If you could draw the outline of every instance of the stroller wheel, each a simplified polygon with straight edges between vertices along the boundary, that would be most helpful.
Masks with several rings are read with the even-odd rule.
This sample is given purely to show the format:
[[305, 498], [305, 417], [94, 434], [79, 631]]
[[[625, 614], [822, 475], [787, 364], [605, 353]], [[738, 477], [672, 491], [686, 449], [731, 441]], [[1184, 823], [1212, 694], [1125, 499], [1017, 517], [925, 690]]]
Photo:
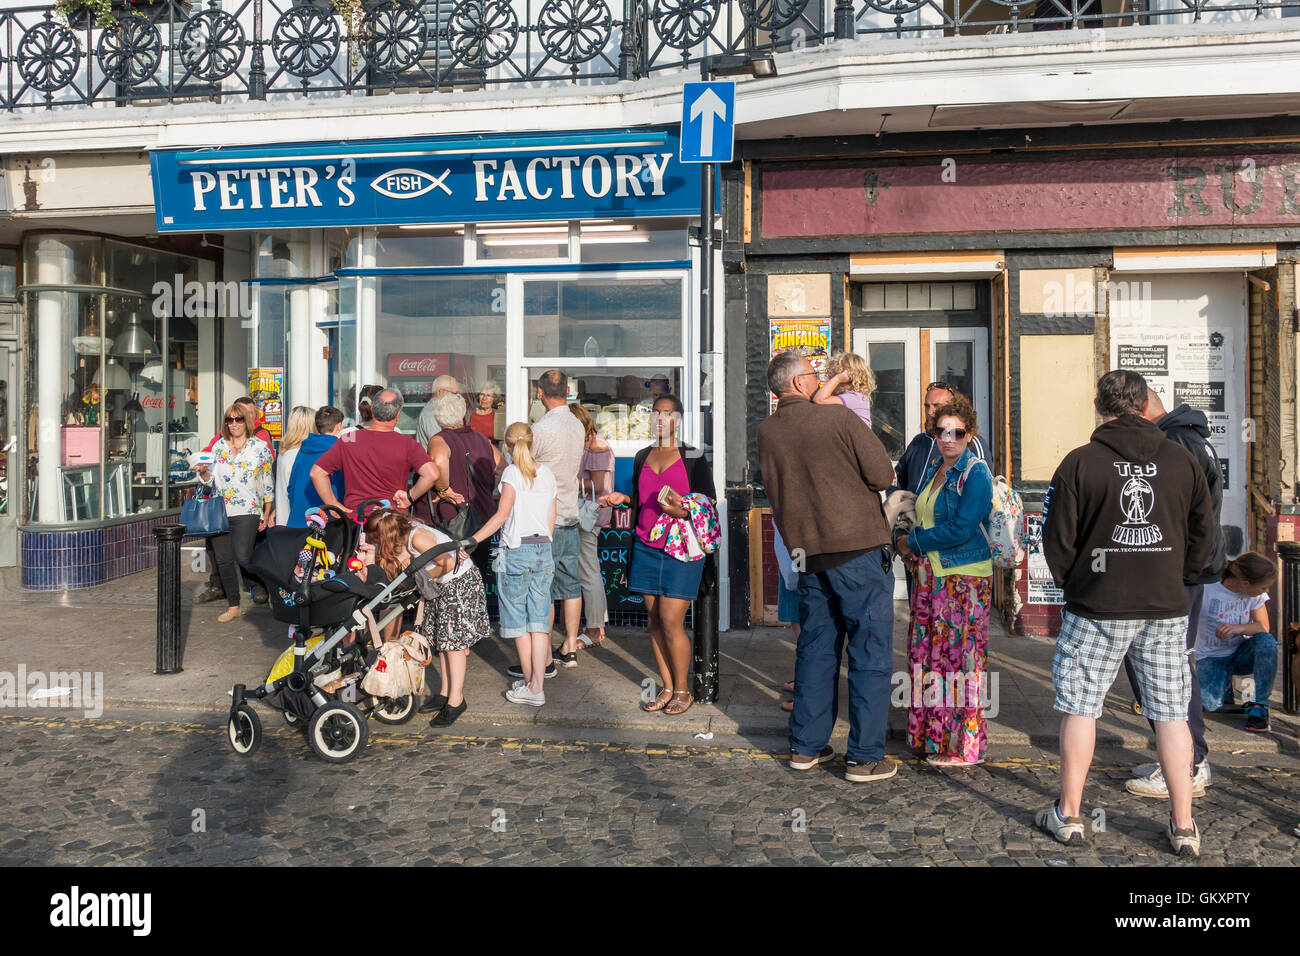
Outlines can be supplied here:
[[228, 720], [227, 729], [227, 739], [232, 750], [242, 756], [247, 756], [257, 749], [261, 741], [262, 733], [261, 722], [256, 712], [248, 704], [241, 704]]
[[377, 698], [375, 706], [372, 712], [375, 719], [384, 724], [391, 725], [399, 725], [408, 722], [416, 712], [418, 700], [413, 694], [397, 698]]
[[368, 736], [368, 727], [366, 719], [355, 706], [347, 702], [335, 700], [325, 704], [314, 713], [308, 725], [308, 740], [313, 750], [320, 758], [329, 762], [340, 763], [350, 760], [364, 749]]

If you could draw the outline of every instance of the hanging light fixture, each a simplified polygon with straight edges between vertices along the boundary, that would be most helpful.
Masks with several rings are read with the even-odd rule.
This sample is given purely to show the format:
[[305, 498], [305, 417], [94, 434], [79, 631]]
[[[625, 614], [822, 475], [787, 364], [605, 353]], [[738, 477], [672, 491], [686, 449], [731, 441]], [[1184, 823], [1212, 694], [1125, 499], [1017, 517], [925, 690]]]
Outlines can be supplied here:
[[113, 354], [123, 356], [145, 356], [158, 354], [157, 344], [144, 328], [140, 321], [138, 312], [132, 311], [127, 329], [114, 340]]
[[124, 368], [116, 363], [114, 359], [109, 358], [101, 368], [97, 370], [90, 384], [106, 389], [119, 389], [126, 390], [131, 388], [130, 376]]

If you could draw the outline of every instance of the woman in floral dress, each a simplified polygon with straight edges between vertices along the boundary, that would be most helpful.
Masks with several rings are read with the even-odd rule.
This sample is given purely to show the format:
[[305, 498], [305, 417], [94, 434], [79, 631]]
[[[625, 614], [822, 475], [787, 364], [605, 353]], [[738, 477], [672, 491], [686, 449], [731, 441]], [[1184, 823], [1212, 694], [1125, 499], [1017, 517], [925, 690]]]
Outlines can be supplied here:
[[968, 400], [955, 392], [951, 401], [938, 409], [935, 418], [936, 450], [926, 464], [916, 505], [918, 524], [911, 532], [896, 539], [895, 547], [905, 560], [915, 560], [916, 584], [912, 594], [908, 662], [910, 690], [907, 739], [910, 747], [922, 749], [934, 766], [972, 766], [982, 762], [988, 745], [980, 695], [987, 684], [988, 619], [992, 585], [991, 551], [980, 527], [988, 521], [993, 483], [989, 468], [967, 448], [977, 432], [976, 415]]
[[[464, 551], [453, 551], [441, 556], [426, 566], [425, 572], [436, 584], [432, 589], [421, 582], [421, 593], [425, 595], [424, 608], [418, 628], [440, 657], [441, 690], [421, 707], [422, 714], [437, 711], [429, 726], [450, 726], [467, 708], [463, 693], [469, 648], [491, 633], [482, 574]], [[381, 567], [391, 581], [415, 557], [452, 539], [442, 532], [414, 521], [404, 514], [387, 509], [371, 513], [365, 524], [366, 541], [374, 546], [374, 563]]]
[[271, 522], [274, 508], [274, 495], [271, 448], [253, 435], [255, 427], [253, 416], [241, 405], [231, 405], [225, 412], [219, 438], [210, 450], [215, 460], [209, 465], [199, 465], [194, 469], [202, 483], [224, 499], [229, 528], [227, 532], [212, 537], [212, 549], [228, 609], [217, 618], [224, 624], [241, 616], [241, 572], [250, 558], [257, 534]]

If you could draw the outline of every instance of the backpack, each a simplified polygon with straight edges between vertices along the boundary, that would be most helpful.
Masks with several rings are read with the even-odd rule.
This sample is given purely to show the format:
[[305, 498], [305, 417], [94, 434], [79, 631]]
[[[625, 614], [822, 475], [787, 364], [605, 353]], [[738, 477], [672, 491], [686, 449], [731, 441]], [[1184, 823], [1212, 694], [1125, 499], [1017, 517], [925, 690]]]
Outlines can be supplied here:
[[[1004, 476], [995, 476], [993, 480], [993, 489], [987, 522], [981, 528], [990, 548], [992, 565], [999, 568], [1010, 569], [1018, 567], [1024, 559], [1026, 543], [1024, 509], [1021, 497]], [[969, 470], [958, 480], [957, 489], [960, 494]], [[988, 465], [980, 461], [987, 470]]]

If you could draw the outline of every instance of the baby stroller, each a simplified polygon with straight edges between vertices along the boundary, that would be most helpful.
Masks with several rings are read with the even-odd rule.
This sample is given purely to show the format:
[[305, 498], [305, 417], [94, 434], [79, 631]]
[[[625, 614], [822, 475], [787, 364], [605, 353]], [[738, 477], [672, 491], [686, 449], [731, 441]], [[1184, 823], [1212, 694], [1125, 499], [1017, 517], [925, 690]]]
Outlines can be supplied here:
[[[444, 543], [419, 555], [391, 582], [378, 565], [368, 566], [366, 582], [347, 569], [323, 580], [313, 580], [325, 556], [307, 546], [309, 537], [324, 545], [343, 568], [356, 549], [360, 526], [371, 509], [389, 504], [371, 500], [358, 505], [356, 521], [333, 509], [322, 530], [271, 528], [251, 556], [249, 568], [266, 583], [274, 619], [294, 626], [294, 643], [273, 666], [265, 681], [250, 689], [241, 683], [234, 686], [226, 731], [228, 743], [237, 755], [247, 756], [257, 749], [262, 737], [260, 718], [248, 701], [257, 699], [279, 711], [288, 726], [304, 728], [311, 749], [322, 759], [335, 763], [347, 762], [363, 750], [368, 738], [367, 718], [371, 716], [385, 724], [403, 724], [414, 715], [418, 702], [414, 695], [384, 699], [364, 693], [360, 685], [376, 654], [367, 654], [368, 641], [377, 652], [380, 629], [421, 600], [413, 577], [439, 556], [459, 548], [471, 551], [477, 543], [471, 538]], [[313, 551], [301, 578], [295, 574], [301, 554]]]

